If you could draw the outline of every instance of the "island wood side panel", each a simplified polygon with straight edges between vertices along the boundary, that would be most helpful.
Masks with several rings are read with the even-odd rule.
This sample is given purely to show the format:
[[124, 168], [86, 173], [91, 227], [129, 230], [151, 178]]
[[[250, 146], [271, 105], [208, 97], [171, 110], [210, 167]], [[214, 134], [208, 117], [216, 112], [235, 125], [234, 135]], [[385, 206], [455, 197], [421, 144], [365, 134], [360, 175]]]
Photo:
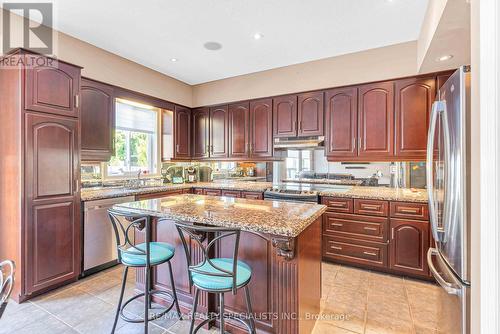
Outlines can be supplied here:
[[[318, 314], [320, 310], [321, 286], [321, 217], [295, 238], [287, 238], [266, 234], [243, 231], [240, 238], [239, 259], [251, 266], [253, 271], [250, 288], [253, 311], [257, 315], [256, 324], [258, 333], [310, 333], [316, 321], [305, 319], [306, 314]], [[193, 292], [189, 288], [185, 255], [173, 221], [167, 220], [159, 221], [153, 219], [152, 240], [172, 243], [176, 248], [176, 253], [172, 261], [175, 282], [183, 313], [192, 310]], [[240, 290], [234, 297], [230, 292], [225, 294], [225, 312], [246, 313], [246, 305], [243, 298], [245, 290]], [[159, 265], [152, 276], [154, 289], [170, 291], [167, 265]], [[205, 294], [199, 304], [199, 312], [218, 312], [218, 306], [214, 294]], [[235, 241], [229, 239], [215, 246], [215, 256], [229, 257]], [[226, 321], [226, 329], [234, 333], [247, 333], [238, 322]], [[137, 277], [137, 289], [142, 290], [144, 286], [144, 276], [140, 273]], [[277, 241], [290, 241], [292, 252], [287, 252], [287, 248]], [[194, 251], [192, 255], [194, 261], [199, 260], [200, 252]], [[205, 243], [214, 238], [209, 235]], [[161, 303], [166, 304], [164, 300], [157, 300]]]

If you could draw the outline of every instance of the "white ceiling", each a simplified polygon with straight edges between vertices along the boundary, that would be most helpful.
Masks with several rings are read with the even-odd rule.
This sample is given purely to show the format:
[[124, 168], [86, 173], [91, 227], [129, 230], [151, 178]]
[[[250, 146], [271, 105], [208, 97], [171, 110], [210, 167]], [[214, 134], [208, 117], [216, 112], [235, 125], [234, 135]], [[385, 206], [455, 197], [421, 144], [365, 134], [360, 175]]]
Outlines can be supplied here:
[[[105, 0], [56, 0], [55, 5], [55, 28], [70, 35], [187, 83], [196, 84], [269, 69], [418, 39], [428, 0], [222, 0]], [[222, 43], [223, 49], [216, 51], [206, 50], [203, 45], [207, 40]], [[265, 37], [257, 41], [253, 37], [256, 32], [262, 33]], [[178, 62], [172, 62], [170, 58], [177, 58]]]

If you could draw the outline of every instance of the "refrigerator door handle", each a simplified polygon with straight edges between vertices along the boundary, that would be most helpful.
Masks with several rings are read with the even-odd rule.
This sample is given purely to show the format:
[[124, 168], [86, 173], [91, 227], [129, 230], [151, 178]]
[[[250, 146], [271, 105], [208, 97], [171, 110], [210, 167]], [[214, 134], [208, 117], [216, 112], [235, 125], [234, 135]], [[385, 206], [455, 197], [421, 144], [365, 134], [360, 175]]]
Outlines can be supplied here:
[[434, 189], [433, 180], [434, 173], [433, 168], [434, 160], [433, 162], [434, 154], [434, 139], [437, 118], [439, 114], [439, 107], [442, 107], [442, 101], [435, 101], [432, 106], [430, 124], [428, 134], [427, 148], [426, 167], [426, 177], [427, 189], [429, 205], [429, 216], [431, 224], [431, 229], [434, 239], [438, 242], [440, 242], [442, 238], [442, 231], [439, 227], [437, 223], [437, 214], [435, 206], [434, 197]]
[[455, 288], [453, 284], [448, 282], [439, 274], [434, 265], [432, 259], [433, 255], [438, 255], [438, 253], [437, 249], [433, 248], [429, 248], [428, 252], [427, 253], [427, 260], [430, 271], [433, 276], [440, 285], [448, 294], [455, 295], [459, 295], [461, 291], [460, 289]]
[[451, 182], [451, 180], [455, 180], [454, 169], [452, 163], [450, 154], [451, 150], [451, 144], [449, 124], [448, 119], [447, 106], [445, 101], [443, 101], [440, 111], [442, 115], [443, 130], [444, 148], [444, 157], [446, 165], [445, 176], [445, 182], [446, 186], [444, 200], [444, 205], [443, 222], [441, 227], [438, 226], [438, 231], [442, 233], [442, 242], [447, 242], [447, 235], [446, 230], [451, 224], [451, 222], [454, 218], [455, 189], [455, 182]]

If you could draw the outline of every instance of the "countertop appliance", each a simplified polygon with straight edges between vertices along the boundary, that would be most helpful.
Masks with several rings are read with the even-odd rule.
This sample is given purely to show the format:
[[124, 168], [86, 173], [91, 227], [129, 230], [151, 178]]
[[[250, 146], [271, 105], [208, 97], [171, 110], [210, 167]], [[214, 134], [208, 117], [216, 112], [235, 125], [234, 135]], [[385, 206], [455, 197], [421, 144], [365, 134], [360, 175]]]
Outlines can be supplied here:
[[185, 178], [186, 182], [191, 183], [197, 182], [197, 167], [193, 166], [189, 166], [185, 168]]
[[442, 312], [436, 316], [439, 321], [437, 332], [442, 333], [470, 333], [470, 191], [470, 166], [468, 162], [470, 155], [468, 151], [470, 139], [470, 68], [464, 66], [457, 70], [438, 91], [437, 98], [432, 107], [427, 149], [427, 186], [429, 198], [429, 209], [432, 234], [436, 242], [435, 247], [428, 250], [427, 259], [431, 273], [442, 288], [438, 300], [440, 304], [437, 308]]
[[135, 201], [135, 196], [128, 196], [116, 198], [106, 199], [84, 202], [83, 243], [83, 277], [113, 266], [117, 264], [117, 253], [115, 235], [107, 211], [111, 207], [116, 204], [131, 202]]
[[319, 192], [330, 189], [341, 192], [347, 191], [353, 187], [349, 186], [317, 184], [297, 183], [287, 183], [283, 184], [274, 185], [264, 192], [264, 199], [267, 200], [292, 201], [319, 203]]
[[211, 182], [212, 180], [212, 168], [209, 166], [201, 166], [198, 168], [199, 174], [199, 181], [202, 182]]

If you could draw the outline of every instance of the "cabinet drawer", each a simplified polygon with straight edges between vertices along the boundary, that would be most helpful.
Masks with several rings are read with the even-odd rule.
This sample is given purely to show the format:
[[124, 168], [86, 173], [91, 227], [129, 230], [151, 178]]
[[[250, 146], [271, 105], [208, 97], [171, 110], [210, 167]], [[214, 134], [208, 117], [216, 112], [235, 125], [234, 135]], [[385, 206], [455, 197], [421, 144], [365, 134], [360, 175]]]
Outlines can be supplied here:
[[173, 191], [161, 192], [146, 194], [141, 194], [136, 196], [136, 200], [142, 200], [159, 198], [176, 195], [178, 195], [182, 194], [182, 190], [175, 190]]
[[388, 208], [389, 208], [388, 201], [373, 200], [361, 199], [354, 199], [354, 213], [363, 215], [388, 216], [389, 211]]
[[259, 200], [263, 199], [263, 194], [259, 192], [242, 192], [241, 195], [242, 198], [251, 199], [259, 199]]
[[222, 191], [219, 189], [205, 189], [204, 191], [204, 195], [213, 196], [221, 196]]
[[233, 191], [223, 190], [222, 192], [222, 196], [230, 197], [235, 198], [240, 198], [241, 196], [241, 192], [239, 191]]
[[390, 202], [390, 217], [401, 218], [413, 219], [422, 220], [428, 220], [429, 218], [428, 206], [427, 203], [420, 203], [398, 202]]
[[323, 236], [323, 255], [326, 259], [339, 260], [346, 262], [361, 264], [365, 264], [378, 267], [387, 267], [388, 262], [387, 249], [387, 245], [385, 244], [373, 242], [357, 240], [347, 238]]
[[191, 194], [192, 193], [192, 189], [190, 188], [186, 189], [183, 189], [182, 192], [184, 194]]
[[323, 204], [327, 206], [329, 210], [338, 212], [349, 213], [353, 213], [353, 200], [349, 198], [324, 197], [322, 197], [321, 202]]
[[388, 239], [388, 218], [378, 217], [363, 216], [351, 214], [346, 214], [326, 212], [323, 217], [323, 232], [328, 235], [363, 239], [381, 242], [386, 242]]
[[200, 188], [194, 188], [193, 191], [193, 193], [199, 195], [203, 195], [204, 193], [204, 189]]

